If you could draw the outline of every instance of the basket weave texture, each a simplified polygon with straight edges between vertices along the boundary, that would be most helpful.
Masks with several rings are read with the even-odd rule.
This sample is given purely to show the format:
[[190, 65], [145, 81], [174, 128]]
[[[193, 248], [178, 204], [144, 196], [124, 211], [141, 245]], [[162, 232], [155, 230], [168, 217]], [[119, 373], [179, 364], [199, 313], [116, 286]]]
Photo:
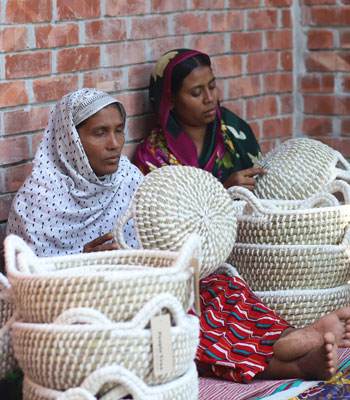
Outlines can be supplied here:
[[[324, 144], [316, 140], [304, 138], [299, 138], [286, 141], [272, 150], [263, 157], [257, 164], [261, 166], [267, 165], [267, 174], [258, 178], [254, 190], [254, 192], [258, 198], [291, 200], [296, 199], [305, 199], [322, 190], [330, 183], [338, 178], [350, 181], [350, 165], [339, 152]], [[341, 164], [342, 168], [338, 168], [336, 164]]]
[[[98, 398], [101, 400], [119, 400], [131, 394], [134, 400], [196, 400], [198, 397], [198, 383], [196, 367], [193, 361], [191, 366], [184, 375], [170, 382], [156, 386], [148, 386], [134, 374], [125, 368], [115, 365], [107, 366], [95, 371], [89, 376], [85, 380], [80, 387], [67, 390], [66, 392], [62, 392], [42, 387], [25, 376], [23, 384], [23, 400], [95, 400]], [[107, 393], [97, 397], [98, 391], [108, 383], [115, 386]]]
[[236, 215], [242, 207], [242, 202], [232, 202], [227, 192], [221, 183], [211, 174], [198, 168], [186, 166], [165, 166], [148, 173], [140, 184], [125, 214], [117, 223], [115, 229], [115, 237], [120, 248], [127, 248], [123, 235], [123, 228], [126, 222], [133, 218], [137, 240], [140, 248], [149, 249], [171, 250], [176, 251], [181, 247], [190, 233], [194, 232], [200, 235], [202, 240], [201, 250], [202, 258], [200, 273], [200, 278], [207, 276], [226, 260], [231, 250], [236, 237]]
[[82, 254], [45, 258], [37, 258], [23, 240], [14, 235], [9, 235], [5, 240], [5, 255], [8, 278], [11, 285], [16, 308], [25, 322], [45, 323], [53, 322], [63, 311], [77, 307], [89, 307], [101, 312], [109, 319], [115, 322], [130, 320], [140, 308], [149, 300], [157, 294], [166, 292], [175, 296], [182, 304], [185, 311], [189, 310], [193, 303], [194, 293], [192, 260], [199, 255], [199, 241], [196, 235], [189, 237], [179, 252], [143, 250], [114, 251]]
[[[27, 377], [42, 386], [59, 390], [65, 390], [69, 388], [79, 386], [90, 373], [106, 365], [117, 364], [133, 372], [148, 385], [156, 385], [170, 381], [184, 374], [189, 368], [192, 363], [196, 353], [199, 337], [199, 323], [197, 317], [185, 314], [181, 305], [174, 296], [164, 293], [154, 297], [142, 307], [130, 322], [114, 323], [97, 311], [86, 308], [77, 308], [66, 311], [52, 324], [37, 324], [21, 322], [14, 322], [12, 333], [13, 346], [19, 365]], [[173, 368], [172, 372], [158, 376], [154, 375], [153, 368], [152, 337], [149, 325], [151, 318], [157, 314], [161, 314], [164, 309], [169, 310], [173, 323], [171, 330], [171, 341], [173, 352]]]

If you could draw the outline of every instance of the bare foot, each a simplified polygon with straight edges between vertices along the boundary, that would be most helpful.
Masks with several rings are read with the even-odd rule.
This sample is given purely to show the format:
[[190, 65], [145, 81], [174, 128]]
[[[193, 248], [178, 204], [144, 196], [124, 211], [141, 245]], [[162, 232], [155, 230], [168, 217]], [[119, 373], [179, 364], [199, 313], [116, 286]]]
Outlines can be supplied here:
[[335, 339], [335, 343], [340, 347], [350, 347], [350, 341], [348, 340], [350, 337], [350, 307], [344, 307], [319, 319], [305, 328], [289, 330], [277, 340], [274, 346], [274, 355], [280, 360], [293, 360], [303, 356], [309, 352], [323, 345], [324, 341], [324, 337], [326, 333], [332, 333]]
[[335, 374], [338, 363], [338, 347], [335, 341], [335, 336], [329, 332], [324, 335], [322, 345], [313, 349], [302, 356], [292, 360], [285, 361], [279, 360], [275, 355], [271, 360], [266, 369], [262, 372], [257, 374], [255, 378], [258, 379], [286, 379], [291, 378], [311, 380], [328, 380]]

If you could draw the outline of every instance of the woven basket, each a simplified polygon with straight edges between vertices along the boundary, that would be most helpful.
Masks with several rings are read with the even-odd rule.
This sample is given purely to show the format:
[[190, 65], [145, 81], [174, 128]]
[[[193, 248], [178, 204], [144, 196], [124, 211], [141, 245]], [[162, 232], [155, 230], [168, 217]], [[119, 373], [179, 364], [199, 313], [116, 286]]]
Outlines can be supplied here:
[[176, 251], [181, 247], [190, 233], [195, 232], [201, 236], [202, 242], [202, 263], [200, 271], [200, 278], [207, 276], [221, 264], [229, 255], [236, 237], [236, 215], [242, 208], [242, 202], [232, 202], [223, 185], [211, 174], [198, 168], [186, 166], [166, 166], [150, 172], [140, 184], [126, 212], [117, 223], [115, 229], [115, 238], [120, 248], [128, 248], [123, 236], [123, 228], [127, 221], [133, 218], [137, 240], [140, 248], [151, 249], [171, 250]]
[[[335, 197], [328, 193], [319, 193], [304, 201], [270, 200], [258, 200], [253, 193], [242, 187], [233, 187], [227, 190], [233, 199], [239, 199], [247, 201], [243, 214], [237, 216], [237, 236], [236, 243], [241, 243], [287, 245], [291, 244], [296, 245], [328, 244], [337, 245], [341, 243], [350, 220], [350, 204], [339, 205]], [[342, 191], [347, 203], [349, 202], [349, 185], [342, 181], [335, 181], [329, 189], [333, 191]]]
[[255, 295], [259, 297], [263, 303], [264, 303], [283, 319], [295, 327], [300, 328], [305, 327], [324, 315], [335, 311], [342, 306], [350, 306], [350, 285], [344, 285], [333, 288], [313, 290], [290, 290], [268, 291], [254, 291]]
[[350, 280], [350, 228], [348, 228], [341, 245], [267, 245], [236, 243], [227, 262], [235, 266], [244, 279], [252, 289], [261, 291], [272, 290], [303, 289], [316, 289], [329, 288], [344, 285]]
[[[170, 382], [156, 386], [148, 386], [134, 374], [122, 367], [115, 365], [107, 366], [95, 371], [88, 377], [85, 380], [79, 388], [72, 388], [64, 392], [54, 390], [45, 388], [33, 382], [27, 377], [24, 378], [23, 387], [23, 400], [95, 400], [98, 398], [101, 400], [118, 400], [124, 398], [130, 394], [134, 400], [197, 400], [198, 396], [198, 377], [194, 361], [187, 372], [179, 378]], [[114, 388], [101, 396], [96, 397], [102, 387], [110, 383], [115, 384]]]
[[[338, 178], [350, 181], [350, 165], [339, 152], [324, 144], [319, 141], [305, 138], [299, 138], [286, 141], [272, 150], [261, 159], [257, 164], [258, 166], [268, 165], [268, 171], [266, 175], [258, 177], [254, 190], [255, 195], [259, 198], [272, 199], [283, 199], [287, 200], [300, 199], [305, 199], [320, 191], [322, 191], [326, 185]], [[337, 168], [337, 164], [340, 164], [342, 168]]]
[[23, 320], [27, 322], [51, 322], [65, 310], [77, 307], [90, 307], [105, 314], [110, 319], [116, 322], [129, 320], [150, 299], [157, 294], [166, 292], [175, 296], [183, 305], [185, 312], [189, 310], [194, 300], [193, 267], [193, 257], [198, 257], [200, 243], [197, 235], [192, 235], [184, 244], [180, 252], [141, 250], [122, 251], [121, 250], [43, 258], [36, 257], [23, 240], [14, 235], [9, 235], [5, 240], [5, 258], [8, 277], [11, 284], [15, 303]]
[[[79, 386], [88, 375], [95, 370], [113, 363], [123, 366], [138, 376], [146, 383], [150, 385], [156, 385], [170, 381], [182, 375], [186, 372], [193, 361], [197, 350], [199, 334], [199, 323], [197, 317], [185, 314], [180, 303], [171, 294], [161, 294], [151, 299], [134, 317], [130, 322], [114, 323], [107, 319], [103, 314], [87, 308], [78, 308], [65, 311], [53, 324], [37, 324], [21, 322], [14, 322], [12, 336], [15, 355], [20, 367], [26, 376], [40, 385], [59, 390], [65, 390], [71, 387]], [[162, 309], [168, 309], [174, 322], [171, 328], [171, 340], [173, 352], [173, 369], [171, 373], [160, 375], [154, 375], [153, 368], [152, 335], [148, 326], [152, 317], [161, 313]]]

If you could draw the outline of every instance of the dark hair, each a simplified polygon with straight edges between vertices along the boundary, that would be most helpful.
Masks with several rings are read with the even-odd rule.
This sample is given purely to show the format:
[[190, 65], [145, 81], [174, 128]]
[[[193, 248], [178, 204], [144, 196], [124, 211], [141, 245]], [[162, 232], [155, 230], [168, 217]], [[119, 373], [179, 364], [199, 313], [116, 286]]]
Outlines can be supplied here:
[[207, 57], [201, 54], [196, 55], [191, 57], [179, 63], [174, 67], [172, 71], [171, 82], [171, 93], [176, 94], [180, 89], [185, 78], [196, 68], [200, 66], [210, 66], [210, 62], [209, 62]]

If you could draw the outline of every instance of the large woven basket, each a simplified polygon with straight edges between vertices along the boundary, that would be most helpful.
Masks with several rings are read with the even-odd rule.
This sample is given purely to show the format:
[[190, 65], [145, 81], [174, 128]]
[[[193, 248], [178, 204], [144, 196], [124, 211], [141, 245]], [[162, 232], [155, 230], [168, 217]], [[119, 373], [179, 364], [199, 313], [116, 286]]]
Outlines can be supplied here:
[[342, 306], [350, 306], [350, 285], [344, 285], [333, 288], [312, 290], [289, 290], [267, 291], [254, 291], [255, 295], [257, 296], [278, 315], [293, 326], [299, 328], [305, 327], [324, 315], [335, 311]]
[[[21, 369], [32, 380], [42, 386], [59, 390], [65, 390], [71, 387], [79, 386], [86, 377], [95, 370], [114, 363], [123, 366], [138, 376], [146, 383], [150, 385], [156, 385], [170, 381], [182, 375], [187, 371], [194, 359], [198, 345], [199, 331], [199, 323], [197, 317], [185, 314], [180, 303], [171, 294], [161, 294], [151, 299], [134, 317], [130, 322], [113, 323], [102, 314], [91, 309], [85, 308], [78, 308], [65, 311], [53, 324], [37, 324], [22, 322], [14, 322], [12, 336], [15, 355]], [[155, 376], [153, 369], [152, 336], [149, 324], [152, 317], [161, 313], [162, 309], [169, 309], [173, 322], [170, 333], [173, 353], [173, 372]]]
[[261, 291], [272, 290], [301, 289], [316, 289], [329, 288], [344, 285], [350, 280], [350, 228], [348, 228], [341, 245], [269, 245], [238, 243], [234, 245], [232, 252], [227, 262], [235, 266], [244, 279], [252, 289]]
[[15, 311], [11, 293], [11, 289], [7, 279], [3, 274], [0, 274], [0, 380], [4, 378], [16, 368], [17, 364], [14, 355], [11, 337], [10, 335], [13, 322], [15, 321], [16, 317], [14, 313]]
[[152, 249], [171, 250], [176, 251], [181, 247], [190, 233], [194, 232], [200, 235], [202, 240], [202, 263], [199, 276], [202, 278], [208, 275], [220, 265], [229, 255], [236, 237], [236, 215], [242, 208], [242, 202], [232, 202], [223, 185], [211, 174], [198, 168], [186, 166], [166, 166], [153, 171], [145, 177], [139, 186], [125, 214], [116, 224], [115, 233], [116, 240], [120, 248], [128, 248], [123, 236], [123, 228], [126, 222], [133, 218], [139, 248]]
[[272, 200], [260, 200], [252, 193], [243, 187], [232, 187], [228, 191], [233, 199], [241, 199], [247, 202], [243, 214], [237, 216], [237, 237], [236, 241], [241, 243], [294, 245], [309, 244], [331, 244], [336, 245], [341, 243], [350, 222], [349, 185], [341, 180], [333, 183], [330, 191], [341, 191], [344, 195], [347, 204], [340, 206], [335, 197], [329, 193], [318, 193], [306, 200], [302, 201]]
[[[95, 371], [82, 383], [81, 387], [69, 389], [63, 393], [55, 390], [42, 387], [31, 380], [27, 377], [24, 378], [23, 387], [23, 400], [95, 400], [98, 398], [101, 400], [119, 400], [131, 395], [134, 400], [197, 400], [198, 396], [198, 377], [194, 361], [187, 372], [182, 376], [170, 382], [161, 385], [153, 386], [148, 386], [139, 378], [134, 374], [122, 367], [115, 365], [107, 366]], [[102, 387], [111, 383], [115, 385], [109, 392], [97, 397], [97, 395]]]
[[[350, 181], [350, 165], [339, 152], [324, 144], [319, 141], [305, 138], [299, 138], [286, 141], [272, 150], [261, 159], [257, 164], [261, 166], [267, 165], [267, 174], [258, 178], [254, 189], [254, 192], [258, 198], [291, 200], [296, 199], [305, 199], [320, 191], [322, 191], [326, 185], [338, 178]], [[338, 163], [343, 168], [337, 168]]]
[[174, 295], [183, 305], [185, 312], [189, 310], [194, 301], [193, 266], [194, 257], [198, 257], [200, 242], [197, 235], [190, 236], [179, 252], [143, 250], [115, 251], [79, 254], [55, 257], [41, 258], [36, 257], [23, 240], [12, 234], [5, 239], [5, 258], [8, 277], [11, 286], [16, 307], [25, 322], [51, 322], [65, 310], [77, 307], [90, 307], [105, 314], [110, 319], [116, 322], [129, 320], [145, 303], [157, 294], [166, 292]]

